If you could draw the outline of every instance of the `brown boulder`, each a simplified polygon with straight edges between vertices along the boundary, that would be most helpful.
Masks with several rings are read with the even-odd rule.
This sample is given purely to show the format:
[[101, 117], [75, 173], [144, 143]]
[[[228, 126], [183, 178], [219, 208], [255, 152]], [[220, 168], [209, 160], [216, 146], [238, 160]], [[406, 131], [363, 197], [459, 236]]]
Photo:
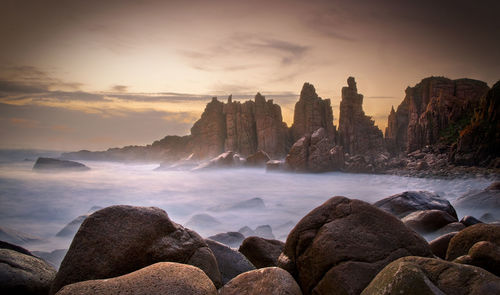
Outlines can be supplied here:
[[405, 225], [422, 234], [432, 232], [437, 230], [453, 222], [457, 222], [458, 220], [450, 215], [445, 211], [433, 209], [434, 210], [428, 210], [416, 211], [402, 218], [402, 220]]
[[251, 236], [246, 238], [243, 242], [239, 248], [239, 252], [243, 253], [252, 263], [254, 265], [258, 268], [277, 266], [278, 258], [283, 250], [285, 243], [277, 240], [267, 239], [255, 236]]
[[167, 262], [160, 262], [124, 275], [107, 279], [94, 280], [90, 280], [67, 285], [56, 294], [61, 295], [69, 294], [108, 295], [118, 294], [123, 295], [159, 294], [180, 295], [216, 295], [217, 291], [211, 280], [207, 277], [205, 273], [198, 268], [190, 265]]
[[445, 259], [448, 247], [450, 240], [459, 232], [451, 232], [446, 234], [445, 234], [436, 238], [430, 242], [429, 243], [430, 248], [433, 253], [433, 254], [442, 259]]
[[165, 211], [154, 207], [137, 207], [120, 205], [108, 207], [100, 210], [87, 217], [75, 236], [67, 253], [60, 267], [51, 289], [52, 295], [65, 285], [81, 281], [111, 278], [126, 274], [158, 262], [176, 262], [194, 265], [200, 268], [209, 276], [216, 286], [221, 286], [221, 280], [215, 257], [204, 241], [198, 234], [171, 221]]
[[469, 250], [468, 254], [457, 258], [452, 262], [460, 263], [477, 266], [482, 268], [500, 277], [500, 248], [499, 246], [487, 241], [482, 241], [474, 244]]
[[447, 252], [446, 256], [446, 260], [452, 261], [460, 256], [468, 254], [471, 247], [478, 242], [483, 241], [487, 241], [492, 243], [500, 247], [500, 225], [480, 224], [476, 224], [471, 226], [470, 226], [461, 231], [451, 239]]
[[453, 263], [438, 259], [410, 256], [401, 258], [388, 265], [382, 270], [376, 276], [361, 294], [364, 295], [382, 295], [397, 294], [420, 295], [442, 295], [446, 294], [463, 295], [500, 294], [500, 278], [480, 268], [472, 266]]
[[247, 272], [239, 275], [224, 286], [224, 287], [219, 290], [219, 295], [261, 295], [265, 294], [282, 295], [301, 295], [302, 293], [297, 283], [291, 275], [283, 269], [275, 267], [268, 267]]
[[246, 158], [246, 163], [244, 163], [248, 166], [266, 166], [266, 164], [270, 159], [269, 155], [265, 152], [261, 150], [260, 150], [255, 153], [251, 155]]
[[220, 271], [222, 279], [222, 283], [225, 284], [232, 279], [238, 275], [245, 272], [256, 269], [253, 264], [241, 253], [219, 242], [207, 239], [205, 241], [213, 253], [217, 261], [218, 267]]
[[305, 294], [359, 294], [379, 271], [392, 261], [400, 257], [411, 255], [424, 256], [431, 256], [432, 253], [426, 241], [420, 236], [408, 228], [396, 217], [360, 200], [353, 200], [343, 197], [333, 197], [306, 215], [295, 227], [288, 236], [283, 253], [279, 259], [279, 265], [294, 275]]

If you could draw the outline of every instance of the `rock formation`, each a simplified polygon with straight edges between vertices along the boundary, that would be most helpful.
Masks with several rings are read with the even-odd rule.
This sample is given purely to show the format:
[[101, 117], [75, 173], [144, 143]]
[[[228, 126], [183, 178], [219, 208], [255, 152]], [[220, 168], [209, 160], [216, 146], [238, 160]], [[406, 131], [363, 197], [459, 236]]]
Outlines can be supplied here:
[[363, 99], [363, 95], [358, 94], [355, 80], [352, 76], [347, 79], [348, 86], [342, 88], [342, 99], [340, 104], [339, 127], [339, 131], [340, 145], [343, 145], [344, 151], [352, 155], [362, 155], [370, 153], [379, 153], [385, 151], [384, 147], [383, 134], [374, 123], [370, 116], [366, 116], [362, 108]]
[[210, 103], [208, 103], [199, 120], [195, 123], [191, 129], [193, 153], [200, 159], [211, 158], [216, 156], [224, 152], [226, 133], [226, 119], [223, 112], [224, 104], [214, 97]]
[[336, 128], [333, 124], [333, 114], [331, 106], [330, 99], [323, 99], [317, 95], [316, 91], [313, 85], [305, 82], [301, 91], [299, 101], [295, 104], [294, 115], [294, 121], [291, 127], [291, 131], [293, 139], [293, 142], [295, 142], [307, 134], [311, 134], [319, 128], [324, 128], [328, 137], [335, 139]]
[[479, 106], [475, 112], [470, 123], [461, 132], [454, 152], [452, 155], [452, 159], [455, 163], [467, 165], [479, 165], [484, 166], [489, 165], [495, 168], [500, 168], [500, 160], [497, 159], [500, 157], [500, 81], [498, 81], [485, 96], [481, 98]]
[[61, 160], [52, 158], [39, 157], [33, 166], [33, 170], [44, 171], [85, 171], [90, 170], [90, 168], [80, 163], [72, 161], [65, 160]]
[[485, 82], [469, 79], [452, 80], [442, 77], [428, 77], [413, 87], [408, 87], [403, 101], [398, 107], [396, 112], [389, 115], [386, 133], [387, 142], [395, 152], [404, 151], [412, 152], [427, 145], [432, 145], [439, 142], [450, 144], [456, 141], [459, 132], [469, 122], [474, 108], [478, 106], [480, 98], [489, 90]]

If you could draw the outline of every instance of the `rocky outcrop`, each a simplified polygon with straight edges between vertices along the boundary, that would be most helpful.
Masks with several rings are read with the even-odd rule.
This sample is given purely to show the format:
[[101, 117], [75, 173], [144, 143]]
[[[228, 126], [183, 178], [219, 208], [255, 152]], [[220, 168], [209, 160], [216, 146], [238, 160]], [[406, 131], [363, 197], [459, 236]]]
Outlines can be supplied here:
[[306, 215], [294, 228], [288, 236], [283, 253], [279, 259], [279, 266], [289, 271], [297, 280], [304, 294], [359, 294], [370, 282], [377, 273], [388, 264], [400, 257], [412, 255], [431, 257], [432, 253], [427, 243], [423, 238], [403, 224], [398, 218], [371, 205], [362, 201], [349, 199], [344, 197], [333, 197]]
[[191, 143], [193, 152], [196, 158], [203, 159], [215, 157], [225, 151], [226, 127], [226, 119], [223, 110], [224, 104], [213, 97], [211, 102], [206, 105], [206, 107], [199, 120], [195, 122], [191, 129], [192, 140]]
[[293, 171], [304, 172], [317, 172], [336, 171], [341, 170], [344, 166], [344, 153], [342, 147], [338, 146], [335, 146], [333, 139], [329, 136], [324, 128], [320, 128], [310, 135], [308, 134], [301, 138], [296, 142], [295, 142], [285, 160], [288, 168]]
[[33, 170], [42, 171], [86, 171], [91, 169], [83, 164], [74, 161], [62, 160], [50, 158], [39, 157], [33, 166]]
[[100, 210], [87, 217], [75, 236], [58, 272], [51, 289], [52, 295], [65, 285], [81, 281], [110, 278], [126, 274], [158, 262], [177, 262], [197, 266], [209, 276], [216, 286], [221, 286], [220, 274], [215, 257], [202, 238], [196, 233], [171, 221], [165, 211], [154, 207], [112, 206]]
[[242, 243], [239, 248], [239, 252], [243, 253], [252, 263], [254, 265], [258, 268], [277, 266], [278, 258], [283, 250], [285, 245], [283, 242], [276, 240], [263, 238], [254, 236], [250, 236], [245, 239]]
[[7, 249], [0, 249], [0, 289], [3, 294], [37, 294], [44, 295], [48, 293], [52, 282], [56, 273], [55, 269], [40, 258], [24, 254], [15, 250]]
[[480, 98], [489, 90], [485, 82], [469, 79], [452, 80], [442, 77], [428, 77], [413, 87], [408, 87], [403, 101], [398, 107], [396, 112], [389, 115], [386, 137], [394, 152], [405, 151], [411, 152], [428, 145], [432, 145], [441, 142], [448, 145], [456, 141], [460, 132], [470, 121], [474, 108], [478, 106]]
[[500, 168], [500, 140], [500, 81], [498, 81], [488, 92], [485, 96], [481, 98], [478, 108], [474, 112], [471, 122], [461, 131], [456, 145], [453, 149], [451, 156], [451, 160], [458, 164], [469, 165], [491, 166], [495, 168]]
[[439, 295], [446, 294], [467, 295], [496, 294], [500, 293], [500, 278], [478, 267], [457, 264], [438, 259], [411, 256], [398, 259], [385, 267], [373, 280], [361, 294], [366, 295], [407, 294], [428, 294]]
[[338, 131], [340, 140], [340, 144], [345, 149], [343, 150], [351, 155], [360, 155], [378, 153], [385, 151], [383, 136], [382, 131], [375, 125], [371, 117], [365, 115], [362, 107], [363, 99], [363, 95], [358, 94], [355, 80], [352, 76], [347, 79], [348, 86], [342, 88], [342, 99], [340, 103], [339, 128]]
[[217, 290], [205, 273], [198, 268], [189, 265], [169, 262], [161, 262], [121, 276], [107, 279], [85, 281], [68, 285], [61, 289], [57, 294], [62, 295], [70, 294], [109, 295], [160, 294], [183, 295], [217, 295]]
[[297, 283], [291, 275], [283, 269], [275, 267], [269, 267], [267, 268], [263, 268], [251, 271], [241, 274], [229, 282], [222, 288], [218, 291], [220, 295], [261, 295], [265, 294], [282, 295], [303, 295]]
[[301, 91], [299, 101], [295, 104], [294, 113], [294, 121], [291, 127], [293, 142], [295, 142], [307, 134], [311, 134], [320, 128], [324, 128], [326, 136], [334, 141], [335, 139], [336, 128], [333, 124], [333, 114], [330, 99], [323, 99], [317, 95], [316, 91], [313, 85], [305, 82]]

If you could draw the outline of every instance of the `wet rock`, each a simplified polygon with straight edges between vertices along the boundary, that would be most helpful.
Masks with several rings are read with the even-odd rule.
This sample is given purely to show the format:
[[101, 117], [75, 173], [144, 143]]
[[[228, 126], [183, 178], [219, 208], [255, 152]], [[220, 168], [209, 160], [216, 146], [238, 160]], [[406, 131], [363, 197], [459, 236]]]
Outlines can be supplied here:
[[6, 249], [0, 249], [0, 288], [3, 294], [47, 294], [49, 290], [56, 273], [56, 270], [51, 266], [41, 259], [33, 256], [24, 254], [16, 250]]
[[482, 241], [474, 244], [469, 250], [468, 254], [457, 258], [452, 262], [460, 263], [477, 266], [482, 268], [500, 277], [500, 246], [490, 242], [486, 241]]
[[444, 226], [433, 233], [433, 236], [437, 236], [442, 235], [453, 232], [458, 232], [466, 228], [462, 223], [458, 222], [453, 222]]
[[461, 223], [467, 227], [475, 224], [482, 223], [481, 221], [472, 216], [465, 216], [460, 220], [460, 224]]
[[218, 267], [220, 271], [223, 285], [238, 275], [245, 272], [250, 271], [255, 269], [254, 265], [241, 253], [221, 243], [208, 239], [205, 240], [205, 241], [214, 254], [217, 261]]
[[500, 225], [482, 224], [475, 224], [464, 229], [451, 239], [447, 252], [446, 256], [446, 260], [452, 261], [460, 256], [468, 254], [471, 247], [478, 242], [483, 241], [487, 241], [492, 243], [500, 247]]
[[33, 166], [33, 170], [46, 171], [52, 170], [53, 171], [85, 171], [90, 170], [90, 168], [80, 163], [72, 161], [66, 160], [60, 160], [58, 159], [39, 157]]
[[453, 222], [457, 222], [458, 220], [450, 215], [445, 211], [433, 209], [434, 210], [426, 210], [416, 211], [411, 213], [403, 218], [401, 219], [405, 225], [422, 234], [429, 233], [437, 230]]
[[251, 155], [246, 158], [246, 165], [249, 166], [257, 167], [262, 166], [262, 167], [266, 166], [266, 164], [270, 159], [269, 155], [265, 152], [261, 150], [260, 150], [255, 153]]
[[201, 164], [194, 168], [193, 171], [212, 168], [223, 168], [236, 167], [240, 166], [244, 164], [245, 160], [241, 155], [236, 153], [232, 151], [228, 151], [221, 154], [207, 162]]
[[254, 265], [258, 268], [277, 266], [278, 258], [282, 252], [284, 248], [285, 243], [277, 240], [268, 239], [252, 236], [248, 237], [244, 240], [239, 248], [239, 252], [243, 253], [252, 263]]
[[441, 210], [446, 212], [453, 217], [457, 218], [456, 212], [450, 202], [436, 194], [425, 191], [408, 191], [388, 197], [374, 203], [374, 205], [401, 218], [413, 212], [421, 210]]
[[399, 294], [408, 294], [412, 295], [429, 294], [437, 295], [452, 294], [460, 295], [477, 294], [496, 294], [500, 292], [500, 279], [492, 274], [477, 267], [453, 263], [438, 259], [411, 256], [401, 258], [391, 263], [381, 270], [361, 294], [366, 295]]
[[242, 242], [245, 238], [241, 233], [237, 232], [229, 232], [225, 233], [220, 233], [209, 237], [207, 238], [218, 242], [219, 242], [232, 248], [238, 248]]
[[226, 284], [219, 292], [220, 295], [260, 295], [264, 294], [283, 295], [301, 295], [302, 293], [297, 283], [290, 274], [281, 268], [273, 267], [266, 268], [263, 268], [251, 271], [241, 274]]
[[203, 271], [196, 267], [190, 265], [167, 262], [160, 262], [121, 276], [105, 279], [84, 281], [68, 285], [63, 288], [57, 293], [58, 295], [73, 294], [88, 294], [111, 295], [118, 294], [122, 295], [149, 294], [195, 295], [216, 295], [217, 291], [212, 282]]
[[295, 227], [288, 236], [283, 253], [279, 259], [279, 266], [293, 274], [305, 294], [359, 294], [383, 267], [400, 257], [412, 255], [423, 256], [433, 256], [426, 241], [416, 233], [408, 228], [396, 217], [362, 201], [349, 199], [344, 197], [333, 197], [306, 215]]
[[429, 245], [433, 254], [442, 259], [445, 259], [448, 247], [450, 240], [459, 232], [452, 232], [445, 234], [436, 238], [430, 242], [429, 241]]
[[112, 206], [100, 210], [89, 216], [83, 223], [75, 236], [58, 272], [51, 289], [52, 295], [65, 285], [81, 281], [111, 278], [126, 274], [158, 262], [176, 262], [194, 265], [203, 270], [217, 287], [221, 285], [220, 273], [215, 258], [205, 242], [198, 234], [171, 221], [165, 211], [154, 207]]

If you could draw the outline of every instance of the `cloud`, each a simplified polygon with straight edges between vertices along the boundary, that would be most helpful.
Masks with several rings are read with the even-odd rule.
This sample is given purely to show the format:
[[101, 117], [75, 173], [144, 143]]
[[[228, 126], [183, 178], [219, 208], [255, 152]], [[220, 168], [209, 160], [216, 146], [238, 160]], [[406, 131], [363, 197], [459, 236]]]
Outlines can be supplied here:
[[128, 86], [124, 85], [114, 85], [111, 89], [112, 91], [117, 92], [127, 92], [128, 88]]

